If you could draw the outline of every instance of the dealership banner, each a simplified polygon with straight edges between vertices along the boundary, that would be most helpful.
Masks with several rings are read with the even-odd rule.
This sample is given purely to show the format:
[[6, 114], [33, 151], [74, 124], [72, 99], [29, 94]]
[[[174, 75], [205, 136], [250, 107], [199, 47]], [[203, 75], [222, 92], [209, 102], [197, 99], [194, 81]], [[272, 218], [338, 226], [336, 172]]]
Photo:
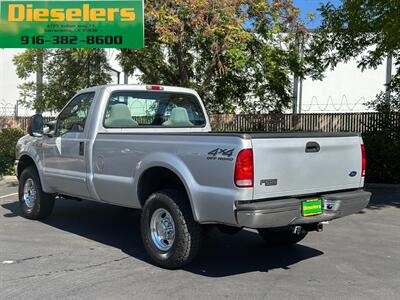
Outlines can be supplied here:
[[118, 0], [114, 1], [106, 0], [67, 1], [61, 0], [48, 1], [40, 0], [0, 0], [0, 48], [144, 48], [144, 23], [143, 0]]

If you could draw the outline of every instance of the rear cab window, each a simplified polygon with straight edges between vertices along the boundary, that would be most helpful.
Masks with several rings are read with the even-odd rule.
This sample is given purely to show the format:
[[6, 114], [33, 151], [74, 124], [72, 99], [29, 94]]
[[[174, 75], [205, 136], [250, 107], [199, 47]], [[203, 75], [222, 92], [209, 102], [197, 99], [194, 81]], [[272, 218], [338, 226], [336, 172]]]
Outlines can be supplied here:
[[150, 127], [166, 128], [171, 127], [179, 128], [202, 127], [206, 127], [206, 120], [201, 106], [198, 99], [195, 95], [187, 93], [165, 92], [117, 91], [112, 93], [108, 101], [103, 123], [105, 128], [127, 128]]

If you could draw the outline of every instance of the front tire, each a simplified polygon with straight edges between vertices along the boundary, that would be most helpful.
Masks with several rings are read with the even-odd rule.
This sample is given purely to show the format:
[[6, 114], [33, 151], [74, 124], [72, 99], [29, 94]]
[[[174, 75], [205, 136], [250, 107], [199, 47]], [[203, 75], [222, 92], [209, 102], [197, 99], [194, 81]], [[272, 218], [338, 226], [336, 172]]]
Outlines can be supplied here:
[[307, 233], [306, 231], [303, 231], [298, 234], [292, 232], [292, 230], [288, 229], [279, 230], [263, 229], [258, 229], [258, 231], [261, 237], [266, 241], [268, 245], [277, 246], [288, 246], [296, 244], [302, 240], [306, 237]]
[[162, 190], [151, 195], [146, 202], [143, 209], [141, 217], [141, 233], [143, 242], [147, 252], [156, 264], [162, 267], [170, 269], [177, 269], [191, 262], [197, 254], [201, 245], [202, 235], [202, 230], [201, 225], [195, 222], [187, 195], [183, 192], [178, 190]]
[[27, 218], [36, 220], [43, 219], [47, 217], [52, 213], [54, 206], [54, 196], [50, 194], [45, 193], [42, 189], [40, 179], [37, 170], [33, 167], [28, 167], [23, 170], [19, 178], [19, 186], [18, 190], [20, 207], [23, 216]]

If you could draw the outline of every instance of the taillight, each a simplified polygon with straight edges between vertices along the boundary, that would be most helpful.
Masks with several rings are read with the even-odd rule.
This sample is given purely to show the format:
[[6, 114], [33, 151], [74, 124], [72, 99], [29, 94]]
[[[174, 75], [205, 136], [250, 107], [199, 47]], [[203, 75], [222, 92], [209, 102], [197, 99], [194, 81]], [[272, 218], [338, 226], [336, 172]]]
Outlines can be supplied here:
[[254, 174], [253, 149], [246, 149], [239, 152], [239, 153], [236, 159], [235, 169], [234, 180], [236, 186], [242, 188], [248, 188], [253, 187]]
[[361, 146], [362, 162], [362, 169], [361, 173], [362, 177], [365, 177], [366, 173], [366, 161], [365, 148], [363, 143]]

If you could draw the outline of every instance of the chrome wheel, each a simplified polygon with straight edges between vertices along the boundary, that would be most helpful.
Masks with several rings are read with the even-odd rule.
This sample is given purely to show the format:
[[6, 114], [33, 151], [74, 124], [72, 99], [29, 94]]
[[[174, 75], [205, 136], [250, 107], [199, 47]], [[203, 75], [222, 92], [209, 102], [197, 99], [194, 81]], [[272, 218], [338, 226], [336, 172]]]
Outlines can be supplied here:
[[172, 246], [175, 238], [175, 225], [172, 216], [166, 209], [160, 208], [153, 212], [153, 214], [151, 218], [150, 225], [151, 238], [155, 246], [160, 250], [165, 251], [169, 250]]
[[34, 181], [30, 178], [28, 178], [25, 182], [24, 186], [23, 199], [26, 206], [30, 209], [32, 209], [34, 206], [37, 199], [37, 192]]

